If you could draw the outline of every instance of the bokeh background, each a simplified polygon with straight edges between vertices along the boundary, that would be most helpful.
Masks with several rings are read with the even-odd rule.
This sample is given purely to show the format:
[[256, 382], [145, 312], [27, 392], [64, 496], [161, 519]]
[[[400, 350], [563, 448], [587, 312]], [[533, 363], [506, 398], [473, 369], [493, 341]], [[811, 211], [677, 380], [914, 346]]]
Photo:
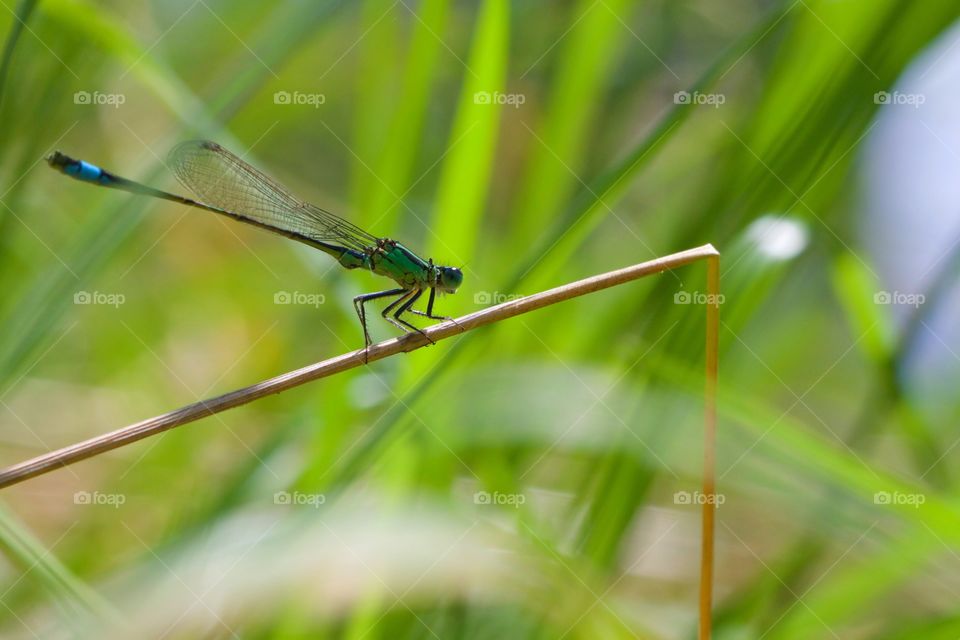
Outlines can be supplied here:
[[[42, 161], [55, 148], [159, 187], [182, 191], [163, 164], [167, 151], [184, 138], [215, 138], [308, 200], [465, 272], [463, 289], [438, 301], [440, 312], [453, 315], [711, 241], [722, 253], [721, 382], [715, 626], [717, 638], [956, 638], [960, 633], [960, 505], [957, 501], [960, 217], [960, 4], [946, 0], [522, 1], [375, 0], [324, 2], [1, 0], [0, 99], [0, 463], [17, 461], [361, 346], [351, 297], [390, 284], [369, 274], [343, 271], [319, 252], [212, 215], [67, 180]], [[255, 638], [691, 638], [696, 628], [704, 337], [704, 266], [696, 265], [555, 306], [272, 397], [4, 490], [0, 515], [0, 635], [7, 637]], [[375, 339], [395, 335], [376, 318]]]

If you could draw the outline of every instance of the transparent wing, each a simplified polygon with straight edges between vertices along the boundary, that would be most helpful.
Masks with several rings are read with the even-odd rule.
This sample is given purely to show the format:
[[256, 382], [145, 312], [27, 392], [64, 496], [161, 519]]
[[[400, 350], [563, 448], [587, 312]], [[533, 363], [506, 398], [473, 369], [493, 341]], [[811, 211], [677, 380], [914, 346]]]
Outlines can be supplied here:
[[169, 155], [169, 164], [177, 179], [203, 203], [253, 220], [272, 227], [302, 235], [315, 240], [331, 242], [359, 250], [376, 245], [378, 238], [341, 218], [295, 197], [273, 180], [214, 142], [199, 140], [185, 142], [174, 148]]

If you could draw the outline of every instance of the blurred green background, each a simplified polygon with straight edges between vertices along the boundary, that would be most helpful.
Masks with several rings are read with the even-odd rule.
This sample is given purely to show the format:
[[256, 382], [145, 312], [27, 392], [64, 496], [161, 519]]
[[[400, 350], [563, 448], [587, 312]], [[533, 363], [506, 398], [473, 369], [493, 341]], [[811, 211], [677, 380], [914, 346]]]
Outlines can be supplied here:
[[[465, 272], [464, 288], [437, 301], [440, 313], [453, 315], [711, 241], [722, 252], [721, 383], [715, 627], [716, 638], [955, 638], [960, 636], [960, 504], [957, 500], [958, 254], [958, 3], [945, 0], [479, 1], [282, 2], [2, 0], [0, 26], [5, 39], [0, 81], [0, 408], [4, 465], [356, 348], [363, 342], [350, 298], [388, 284], [369, 274], [344, 271], [322, 253], [205, 213], [68, 181], [42, 162], [54, 148], [159, 187], [182, 191], [163, 164], [167, 151], [184, 138], [214, 138], [310, 201]], [[555, 306], [284, 393], [6, 489], [0, 514], [0, 635], [5, 637], [272, 638], [691, 638], [696, 630], [705, 268], [696, 265]], [[378, 317], [372, 323], [375, 340], [395, 335]]]

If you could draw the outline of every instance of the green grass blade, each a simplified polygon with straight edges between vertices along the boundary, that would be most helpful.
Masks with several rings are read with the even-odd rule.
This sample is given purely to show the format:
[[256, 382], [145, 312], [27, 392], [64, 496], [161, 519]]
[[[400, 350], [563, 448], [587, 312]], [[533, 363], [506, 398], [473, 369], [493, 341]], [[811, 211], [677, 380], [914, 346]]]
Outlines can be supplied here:
[[480, 9], [470, 54], [465, 62], [464, 79], [458, 102], [458, 110], [449, 139], [450, 150], [445, 159], [435, 202], [428, 254], [441, 262], [469, 264], [474, 255], [489, 189], [502, 106], [489, 103], [478, 97], [504, 91], [509, 33], [509, 4], [504, 0], [486, 0]]
[[[610, 73], [625, 38], [632, 37], [619, 17], [633, 4], [624, 0], [599, 4], [591, 0], [583, 0], [571, 9], [569, 22], [575, 26], [562, 35], [561, 48], [545, 109], [545, 119], [531, 143], [533, 150], [529, 168], [522, 182], [523, 188], [514, 207], [513, 219], [519, 222], [511, 230], [520, 247], [541, 234], [543, 225], [550, 223], [555, 211], [559, 210], [573, 191], [581, 186], [578, 177], [582, 169], [582, 159], [595, 114], [603, 104], [605, 91], [612, 80]], [[525, 75], [534, 71], [535, 67], [525, 70]]]
[[10, 31], [4, 44], [2, 55], [0, 59], [0, 109], [2, 109], [7, 79], [10, 67], [13, 61], [13, 55], [18, 41], [36, 5], [36, 0], [21, 0], [14, 13]]
[[[0, 546], [7, 558], [23, 572], [23, 578], [29, 576], [30, 580], [36, 582], [63, 606], [65, 621], [70, 625], [78, 614], [91, 614], [111, 620], [119, 620], [119, 613], [105, 600], [70, 572], [43, 543], [39, 541], [5, 508], [0, 505]], [[13, 589], [16, 584], [10, 584], [8, 588]]]
[[[421, 137], [431, 104], [431, 96], [440, 62], [446, 51], [438, 34], [443, 33], [448, 10], [448, 0], [427, 0], [415, 8], [410, 7], [411, 36], [405, 63], [399, 74], [405, 80], [398, 89], [385, 82], [367, 92], [367, 100], [379, 100], [381, 107], [380, 120], [387, 125], [386, 135], [372, 140], [369, 167], [377, 175], [376, 179], [364, 169], [364, 191], [358, 195], [363, 219], [369, 221], [376, 229], [395, 230], [399, 218], [410, 217], [402, 203], [415, 178], [412, 174], [419, 153], [423, 148]], [[378, 46], [372, 66], [383, 67], [384, 53]], [[366, 128], [373, 132], [380, 130], [379, 126]], [[395, 76], [399, 70], [386, 67]], [[368, 80], [364, 79], [364, 84], [373, 84]]]

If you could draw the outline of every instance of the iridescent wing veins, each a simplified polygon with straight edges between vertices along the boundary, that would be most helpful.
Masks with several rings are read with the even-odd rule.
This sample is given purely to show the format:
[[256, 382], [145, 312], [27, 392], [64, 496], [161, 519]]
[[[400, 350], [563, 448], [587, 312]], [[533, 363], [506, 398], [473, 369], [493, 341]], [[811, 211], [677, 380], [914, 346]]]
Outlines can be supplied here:
[[203, 203], [278, 229], [298, 234], [314, 240], [333, 243], [357, 250], [362, 250], [375, 246], [379, 239], [334, 214], [296, 198], [276, 182], [219, 145], [209, 141], [189, 141], [179, 145], [170, 152], [169, 164], [177, 179]]

